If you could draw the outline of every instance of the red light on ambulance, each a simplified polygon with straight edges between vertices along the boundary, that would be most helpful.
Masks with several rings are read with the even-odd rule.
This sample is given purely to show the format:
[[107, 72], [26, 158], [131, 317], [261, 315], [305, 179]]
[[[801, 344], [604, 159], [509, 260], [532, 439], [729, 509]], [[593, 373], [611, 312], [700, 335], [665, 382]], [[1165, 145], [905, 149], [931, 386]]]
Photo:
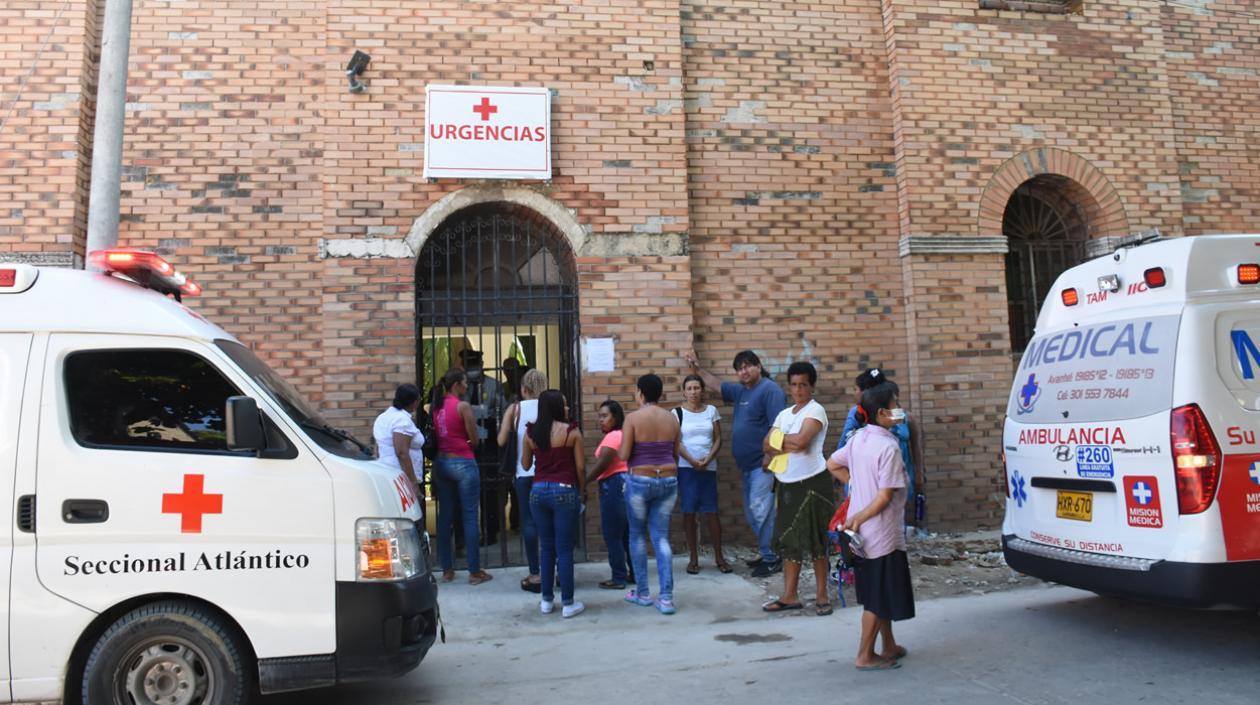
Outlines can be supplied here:
[[1079, 302], [1079, 297], [1075, 287], [1062, 290], [1061, 295], [1062, 301], [1065, 306], [1076, 306]]
[[11, 287], [15, 286], [17, 273], [15, 269], [0, 269], [0, 287]]
[[1170, 422], [1170, 432], [1180, 514], [1194, 514], [1203, 512], [1212, 504], [1219, 482], [1222, 463], [1222, 455], [1206, 417], [1196, 403], [1173, 409]]
[[1237, 268], [1237, 275], [1238, 283], [1247, 285], [1260, 283], [1260, 264], [1240, 264]]
[[1163, 268], [1158, 267], [1145, 270], [1143, 277], [1146, 285], [1150, 288], [1159, 288], [1165, 286], [1167, 282]]
[[200, 296], [202, 288], [176, 270], [172, 265], [155, 252], [125, 248], [94, 251], [89, 254], [89, 262], [93, 267], [109, 273], [115, 273], [123, 275], [136, 283], [166, 295], [173, 295], [178, 299], [184, 296]]

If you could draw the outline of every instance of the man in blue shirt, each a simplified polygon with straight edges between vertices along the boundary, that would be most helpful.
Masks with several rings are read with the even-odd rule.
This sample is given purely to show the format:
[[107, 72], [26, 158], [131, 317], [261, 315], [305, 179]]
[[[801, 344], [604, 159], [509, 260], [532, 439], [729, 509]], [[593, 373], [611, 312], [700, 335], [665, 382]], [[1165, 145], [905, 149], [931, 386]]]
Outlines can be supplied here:
[[759, 557], [747, 563], [753, 567], [753, 577], [764, 577], [781, 570], [781, 561], [771, 548], [775, 521], [774, 475], [763, 469], [762, 442], [777, 416], [787, 405], [785, 393], [766, 373], [757, 355], [752, 350], [743, 350], [735, 356], [733, 366], [740, 382], [724, 382], [714, 375], [700, 368], [694, 350], [687, 354], [686, 361], [692, 371], [702, 377], [709, 388], [720, 387], [723, 400], [734, 406], [731, 440], [732, 453], [742, 474], [746, 518], [758, 541]]

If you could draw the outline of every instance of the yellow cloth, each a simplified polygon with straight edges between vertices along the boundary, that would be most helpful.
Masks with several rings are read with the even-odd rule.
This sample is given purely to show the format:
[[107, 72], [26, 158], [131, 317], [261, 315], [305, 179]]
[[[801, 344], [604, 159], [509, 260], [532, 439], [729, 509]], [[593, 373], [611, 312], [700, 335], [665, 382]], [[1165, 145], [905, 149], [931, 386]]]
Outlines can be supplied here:
[[[781, 453], [773, 457], [767, 469], [771, 472], [778, 474], [785, 472], [788, 468], [788, 453]], [[782, 450], [783, 443], [785, 434], [779, 428], [775, 428], [770, 431], [769, 444], [774, 450]]]

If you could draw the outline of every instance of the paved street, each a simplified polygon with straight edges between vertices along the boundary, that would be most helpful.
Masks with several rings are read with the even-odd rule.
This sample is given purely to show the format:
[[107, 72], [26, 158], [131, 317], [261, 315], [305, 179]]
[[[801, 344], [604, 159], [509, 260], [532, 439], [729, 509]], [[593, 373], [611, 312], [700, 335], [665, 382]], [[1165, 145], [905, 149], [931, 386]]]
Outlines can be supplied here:
[[1063, 587], [1039, 587], [919, 602], [919, 617], [896, 627], [899, 639], [911, 650], [900, 671], [863, 674], [852, 669], [860, 612], [851, 606], [825, 618], [808, 613], [768, 617], [759, 611], [762, 589], [739, 576], [719, 574], [709, 566], [699, 577], [683, 574], [684, 562], [676, 562], [678, 615], [668, 617], [621, 602], [621, 594], [592, 588], [607, 567], [596, 564], [579, 566], [579, 597], [588, 604], [588, 612], [571, 620], [538, 613], [536, 601], [516, 587], [523, 571], [497, 571], [493, 583], [475, 588], [459, 583], [442, 589], [448, 643], [436, 645], [421, 667], [403, 679], [263, 698], [263, 705], [400, 705], [416, 703], [683, 703], [690, 705], [745, 703], [1004, 703], [1043, 704], [1200, 702], [1254, 704], [1260, 651], [1260, 621], [1253, 612], [1189, 612], [1115, 601]]

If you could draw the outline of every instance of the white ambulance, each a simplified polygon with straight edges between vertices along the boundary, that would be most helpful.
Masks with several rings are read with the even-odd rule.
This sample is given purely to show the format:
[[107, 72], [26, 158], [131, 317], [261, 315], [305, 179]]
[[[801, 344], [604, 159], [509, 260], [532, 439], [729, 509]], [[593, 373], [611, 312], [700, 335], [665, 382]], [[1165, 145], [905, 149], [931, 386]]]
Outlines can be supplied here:
[[1016, 570], [1051, 581], [1110, 595], [1133, 597], [1189, 606], [1260, 606], [1260, 378], [1260, 235], [1181, 237], [1123, 249], [1073, 268], [1057, 279], [1038, 319], [1036, 333], [1022, 357], [1010, 395], [1003, 437], [1007, 499], [1003, 531], [1006, 562]]
[[428, 546], [415, 489], [400, 472], [380, 463], [325, 422], [300, 394], [231, 335], [170, 297], [198, 293], [198, 288], [153, 253], [117, 250], [92, 254], [107, 274], [0, 263], [0, 482], [7, 497], [0, 505], [0, 581], [6, 591], [0, 607], [0, 702], [54, 700], [91, 705], [226, 705], [246, 702], [253, 693], [292, 690], [405, 673], [417, 665], [439, 634], [437, 587], [427, 561]]

